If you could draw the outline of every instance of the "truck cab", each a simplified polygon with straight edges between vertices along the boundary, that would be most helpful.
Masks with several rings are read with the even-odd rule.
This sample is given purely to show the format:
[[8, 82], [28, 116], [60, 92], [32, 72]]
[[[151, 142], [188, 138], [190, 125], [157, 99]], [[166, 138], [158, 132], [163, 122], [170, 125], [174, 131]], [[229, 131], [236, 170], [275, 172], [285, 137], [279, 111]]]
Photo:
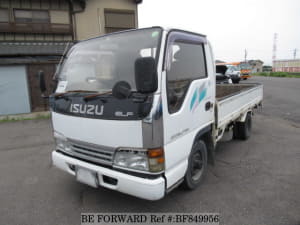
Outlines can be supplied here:
[[[229, 111], [219, 117], [218, 107], [228, 110], [228, 105], [217, 102], [214, 58], [211, 47], [205, 35], [174, 29], [164, 29], [159, 27], [141, 29], [119, 32], [80, 42], [69, 50], [58, 72], [58, 85], [55, 93], [50, 96], [50, 103], [54, 136], [57, 145], [52, 153], [52, 160], [54, 165], [76, 177], [77, 181], [87, 184], [96, 188], [100, 186], [148, 200], [159, 200], [182, 182], [189, 190], [197, 187], [205, 174], [208, 158], [213, 156], [214, 148], [222, 133], [227, 129], [233, 127], [234, 123], [245, 123], [252, 108], [261, 102], [262, 96], [249, 87], [244, 89], [251, 91], [252, 105], [235, 105], [240, 110]], [[235, 97], [235, 104], [241, 104], [239, 98]], [[217, 121], [221, 121], [220, 127]]]

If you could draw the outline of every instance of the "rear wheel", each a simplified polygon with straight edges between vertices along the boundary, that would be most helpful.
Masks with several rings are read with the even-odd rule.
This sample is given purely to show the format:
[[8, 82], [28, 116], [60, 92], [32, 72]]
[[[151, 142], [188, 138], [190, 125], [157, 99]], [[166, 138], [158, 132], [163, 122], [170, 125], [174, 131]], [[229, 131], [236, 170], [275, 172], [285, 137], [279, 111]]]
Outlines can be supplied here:
[[252, 126], [252, 118], [251, 113], [247, 113], [247, 115], [245, 121], [246, 122], [236, 122], [234, 126], [233, 135], [234, 138], [237, 139], [245, 140], [249, 138], [251, 134]]
[[195, 142], [192, 148], [189, 158], [188, 166], [186, 174], [185, 174], [183, 186], [187, 189], [194, 189], [199, 185], [205, 174], [207, 166], [207, 149], [205, 144], [202, 140], [198, 140], [200, 141]]

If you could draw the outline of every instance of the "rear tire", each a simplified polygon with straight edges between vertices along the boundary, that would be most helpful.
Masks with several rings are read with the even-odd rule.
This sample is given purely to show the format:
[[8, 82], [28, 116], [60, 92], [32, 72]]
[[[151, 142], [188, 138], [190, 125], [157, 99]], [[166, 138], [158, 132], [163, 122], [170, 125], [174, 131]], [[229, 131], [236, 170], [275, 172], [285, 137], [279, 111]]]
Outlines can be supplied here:
[[202, 140], [198, 140], [200, 141], [195, 142], [192, 148], [189, 158], [188, 163], [188, 167], [184, 178], [183, 187], [186, 189], [192, 190], [196, 188], [201, 182], [206, 172], [207, 166], [207, 150], [206, 145]]
[[233, 134], [233, 138], [236, 139], [246, 140], [250, 137], [252, 128], [252, 118], [251, 113], [247, 113], [247, 115], [245, 121], [246, 122], [236, 122], [234, 126]]

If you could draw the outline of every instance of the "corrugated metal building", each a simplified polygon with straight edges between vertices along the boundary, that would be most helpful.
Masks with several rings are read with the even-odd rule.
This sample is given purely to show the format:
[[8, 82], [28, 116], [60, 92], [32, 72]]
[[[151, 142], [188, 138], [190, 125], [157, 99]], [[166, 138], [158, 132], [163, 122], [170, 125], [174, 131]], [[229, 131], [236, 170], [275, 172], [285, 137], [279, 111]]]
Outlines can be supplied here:
[[29, 0], [0, 0], [0, 106], [0, 115], [24, 113], [36, 111], [40, 111], [45, 109], [45, 101], [41, 98], [37, 76], [38, 71], [44, 71], [49, 94], [53, 89], [52, 78], [54, 74], [58, 63], [65, 50], [73, 45], [76, 41], [85, 39], [116, 31], [135, 28], [137, 27], [137, 5], [142, 0]]
[[276, 72], [283, 72], [296, 73], [300, 73], [300, 59], [290, 59], [288, 60], [277, 60], [273, 61], [273, 71]]

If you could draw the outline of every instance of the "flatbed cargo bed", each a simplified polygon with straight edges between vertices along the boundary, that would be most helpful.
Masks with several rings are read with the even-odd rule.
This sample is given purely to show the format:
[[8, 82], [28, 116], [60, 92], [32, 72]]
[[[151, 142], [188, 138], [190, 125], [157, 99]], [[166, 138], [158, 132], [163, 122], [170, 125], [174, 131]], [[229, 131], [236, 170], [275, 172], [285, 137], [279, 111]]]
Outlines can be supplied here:
[[261, 103], [263, 98], [263, 86], [257, 83], [248, 84], [218, 85], [216, 87], [217, 114], [218, 128], [223, 127], [228, 124], [232, 121], [234, 121], [245, 114], [251, 109]]

